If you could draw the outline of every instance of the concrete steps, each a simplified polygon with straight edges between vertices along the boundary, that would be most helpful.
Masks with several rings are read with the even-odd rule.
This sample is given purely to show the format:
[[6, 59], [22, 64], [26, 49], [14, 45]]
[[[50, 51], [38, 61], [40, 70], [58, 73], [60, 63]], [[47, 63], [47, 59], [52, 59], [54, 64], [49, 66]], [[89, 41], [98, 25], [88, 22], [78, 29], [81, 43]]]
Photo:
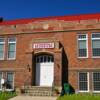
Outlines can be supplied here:
[[26, 86], [24, 87], [25, 91], [25, 95], [38, 96], [52, 96], [52, 87], [47, 87], [33, 86]]

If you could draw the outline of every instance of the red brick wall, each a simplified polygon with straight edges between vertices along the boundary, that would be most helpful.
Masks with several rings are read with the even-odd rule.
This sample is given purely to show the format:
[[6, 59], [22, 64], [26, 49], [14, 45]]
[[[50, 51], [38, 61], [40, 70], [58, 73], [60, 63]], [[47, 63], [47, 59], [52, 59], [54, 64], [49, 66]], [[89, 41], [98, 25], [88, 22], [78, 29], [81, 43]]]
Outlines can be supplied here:
[[[68, 76], [68, 82], [76, 89], [78, 89], [77, 83], [78, 81], [77, 72], [81, 70], [87, 70], [85, 71], [91, 70], [100, 69], [100, 59], [96, 58], [92, 58], [91, 53], [91, 33], [94, 32], [99, 32], [98, 28], [100, 25], [95, 23], [97, 23], [96, 19], [95, 21], [81, 21], [76, 23], [68, 22], [58, 22], [60, 21], [53, 23], [55, 22], [48, 22], [50, 25], [54, 27], [54, 29], [52, 28], [53, 30], [43, 30], [41, 33], [41, 30], [31, 30], [27, 29], [28, 30], [22, 29], [27, 27], [25, 26], [23, 25], [16, 26], [16, 29], [13, 29], [9, 27], [11, 26], [7, 27], [5, 25], [5, 29], [2, 29], [0, 32], [1, 36], [6, 38], [4, 39], [6, 39], [11, 36], [15, 36], [17, 38], [17, 42], [16, 59], [14, 60], [8, 60], [6, 59], [7, 57], [5, 56], [5, 60], [1, 61], [0, 62], [0, 71], [14, 71], [15, 73], [15, 86], [21, 86], [25, 84], [32, 84], [32, 61], [33, 53], [32, 44], [34, 39], [39, 38], [47, 39], [47, 38], [51, 39], [58, 40], [61, 45], [59, 49], [63, 48], [62, 49], [64, 50], [67, 61], [67, 63], [62, 66], [61, 67], [61, 63], [63, 63], [59, 57], [58, 59], [58, 53], [56, 56], [56, 65], [55, 65], [56, 67], [58, 63], [60, 66], [59, 70], [63, 69], [61, 68], [63, 67], [67, 67], [65, 68], [67, 72], [68, 73], [63, 73], [63, 71], [61, 76], [61, 70], [58, 74], [58, 71], [55, 71], [56, 80], [55, 83], [57, 85], [61, 85], [61, 78], [59, 78], [60, 77], [62, 76], [63, 78], [63, 74], [66, 74], [66, 79], [65, 79], [67, 82], [67, 74]], [[77, 57], [77, 35], [78, 33], [82, 33], [84, 32], [88, 34], [88, 48], [89, 50], [88, 52], [90, 57], [82, 59]], [[29, 65], [31, 69], [29, 73], [29, 71], [27, 67]], [[63, 57], [60, 53], [59, 56], [60, 57], [64, 58]], [[6, 47], [6, 53], [7, 51], [7, 45]], [[39, 21], [38, 24], [36, 25], [39, 25]], [[30, 26], [31, 28], [32, 26], [30, 25], [29, 23]], [[57, 31], [54, 30], [55, 28]], [[54, 50], [50, 50], [53, 51], [54, 53]], [[57, 76], [58, 77], [58, 81], [57, 78]], [[68, 24], [69, 23], [71, 24]], [[59, 25], [60, 24], [62, 25]], [[19, 27], [20, 26], [22, 27]]]

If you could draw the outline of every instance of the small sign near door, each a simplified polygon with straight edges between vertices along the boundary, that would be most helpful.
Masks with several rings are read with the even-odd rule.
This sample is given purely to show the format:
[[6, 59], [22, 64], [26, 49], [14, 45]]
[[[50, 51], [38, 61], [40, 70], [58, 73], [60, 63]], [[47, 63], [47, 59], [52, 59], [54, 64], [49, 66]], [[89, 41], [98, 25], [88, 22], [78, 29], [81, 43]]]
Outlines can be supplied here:
[[33, 46], [34, 49], [45, 48], [54, 48], [54, 43], [53, 42], [51, 43], [34, 43]]

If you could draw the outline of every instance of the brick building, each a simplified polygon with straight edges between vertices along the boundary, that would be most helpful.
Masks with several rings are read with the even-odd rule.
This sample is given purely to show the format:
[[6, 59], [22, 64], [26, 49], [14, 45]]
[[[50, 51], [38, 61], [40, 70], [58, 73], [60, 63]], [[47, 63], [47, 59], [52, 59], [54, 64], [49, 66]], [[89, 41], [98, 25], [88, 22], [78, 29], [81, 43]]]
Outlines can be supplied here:
[[[61, 87], [63, 83], [68, 82], [76, 92], [100, 92], [100, 14], [86, 14], [82, 15], [66, 16], [50, 17], [42, 18], [22, 19], [6, 21], [2, 20], [0, 22], [0, 79], [5, 79], [3, 80], [7, 83], [6, 88], [8, 90], [12, 90], [18, 87], [22, 88], [21, 87], [26, 85], [35, 86], [50, 86], [50, 87], [54, 86]], [[0, 89], [2, 89], [2, 86], [0, 81]]]

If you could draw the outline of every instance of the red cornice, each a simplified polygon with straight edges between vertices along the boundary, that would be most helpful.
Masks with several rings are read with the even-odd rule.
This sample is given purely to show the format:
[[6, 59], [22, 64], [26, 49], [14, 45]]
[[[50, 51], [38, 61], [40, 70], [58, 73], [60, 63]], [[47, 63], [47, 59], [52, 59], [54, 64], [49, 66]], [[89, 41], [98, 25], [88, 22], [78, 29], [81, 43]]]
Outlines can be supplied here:
[[24, 19], [20, 19], [14, 20], [4, 21], [0, 22], [0, 25], [12, 25], [21, 24], [25, 24], [36, 21], [43, 20], [58, 20], [71, 21], [76, 21], [85, 20], [94, 19], [98, 19], [99, 21], [100, 17], [100, 13], [96, 13], [98, 14], [88, 14], [74, 15], [60, 16], [51, 17], [37, 18]]

